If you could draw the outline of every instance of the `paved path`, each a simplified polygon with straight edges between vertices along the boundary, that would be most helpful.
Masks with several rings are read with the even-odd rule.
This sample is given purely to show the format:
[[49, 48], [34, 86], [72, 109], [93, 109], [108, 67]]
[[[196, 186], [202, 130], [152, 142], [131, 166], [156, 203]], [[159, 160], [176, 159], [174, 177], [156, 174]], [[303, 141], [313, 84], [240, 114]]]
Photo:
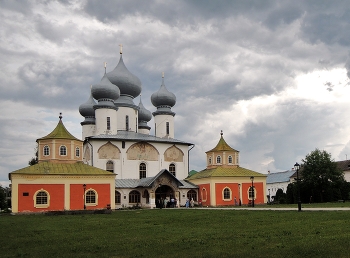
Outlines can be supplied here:
[[[231, 207], [233, 208], [215, 207], [202, 207], [200, 208], [195, 208], [198, 209], [206, 209], [233, 210], [254, 210], [259, 211], [266, 210], [270, 210], [279, 211], [277, 210], [286, 211], [298, 211], [298, 208], [287, 208], [263, 207], [265, 208], [259, 207], [241, 207], [237, 208]], [[303, 208], [302, 206], [302, 211], [350, 211], [350, 207], [339, 207], [325, 208], [319, 207], [321, 208]]]

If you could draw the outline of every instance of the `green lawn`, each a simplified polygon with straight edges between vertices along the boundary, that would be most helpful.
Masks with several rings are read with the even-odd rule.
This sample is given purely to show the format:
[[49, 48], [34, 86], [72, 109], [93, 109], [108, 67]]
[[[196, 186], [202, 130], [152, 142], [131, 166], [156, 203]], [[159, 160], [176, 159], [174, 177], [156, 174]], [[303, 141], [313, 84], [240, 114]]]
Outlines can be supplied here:
[[310, 212], [282, 211], [217, 210], [189, 209], [155, 209], [149, 210], [115, 211], [111, 214], [89, 215], [62, 215], [56, 216], [34, 215], [0, 215], [1, 242], [0, 257], [168, 257], [279, 257], [349, 257], [350, 251], [350, 211], [314, 211]]

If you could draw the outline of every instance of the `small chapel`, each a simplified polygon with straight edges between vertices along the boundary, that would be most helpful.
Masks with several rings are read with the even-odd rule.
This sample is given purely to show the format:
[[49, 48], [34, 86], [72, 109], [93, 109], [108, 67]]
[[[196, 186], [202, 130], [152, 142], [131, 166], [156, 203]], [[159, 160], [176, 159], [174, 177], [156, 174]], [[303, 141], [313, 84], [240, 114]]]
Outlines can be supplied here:
[[34, 212], [72, 210], [115, 208], [114, 194], [115, 182], [115, 174], [83, 163], [81, 153], [83, 146], [83, 141], [78, 139], [69, 133], [62, 122], [62, 115], [60, 114], [58, 123], [55, 129], [46, 136], [37, 139], [38, 149], [38, 163], [9, 173], [9, 179], [11, 180], [12, 194], [12, 212]]
[[190, 176], [185, 179], [199, 187], [199, 194], [200, 202], [205, 206], [236, 206], [245, 205], [254, 206], [254, 204], [261, 204], [266, 203], [266, 181], [267, 175], [262, 174], [239, 166], [239, 151], [232, 148], [227, 144], [223, 137], [223, 131], [216, 147], [206, 152], [207, 168]]

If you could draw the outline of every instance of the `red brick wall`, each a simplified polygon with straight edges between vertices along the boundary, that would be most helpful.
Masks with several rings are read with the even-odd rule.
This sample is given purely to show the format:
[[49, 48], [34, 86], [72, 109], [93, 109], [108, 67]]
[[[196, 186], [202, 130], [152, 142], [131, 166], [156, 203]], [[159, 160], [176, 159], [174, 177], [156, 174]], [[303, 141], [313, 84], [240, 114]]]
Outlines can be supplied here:
[[[238, 183], [216, 183], [215, 186], [216, 204], [216, 205], [221, 206], [230, 205], [228, 206], [233, 206], [235, 205], [234, 201], [234, 197], [236, 197], [237, 205], [239, 202], [239, 194]], [[226, 187], [230, 189], [231, 191], [231, 200], [229, 201], [224, 201], [223, 198], [223, 191]]]
[[[87, 205], [85, 209], [95, 209], [106, 208], [107, 204], [110, 204], [111, 197], [110, 194], [110, 184], [86, 184], [86, 190], [92, 189], [96, 191], [98, 196], [98, 201], [97, 199], [98, 204], [95, 206], [91, 206]], [[71, 210], [79, 210], [84, 208], [84, 198], [83, 200], [84, 193], [84, 189], [82, 184], [71, 184], [70, 187], [70, 202]]]
[[[204, 206], [209, 206], [211, 205], [210, 194], [210, 184], [201, 184], [203, 185], [199, 185], [199, 199], [201, 199], [203, 207]], [[204, 191], [203, 190], [204, 187], [206, 191], [206, 201], [203, 195]]]
[[[18, 212], [29, 211], [40, 212], [38, 211], [59, 210], [64, 210], [64, 184], [18, 184]], [[49, 207], [45, 208], [34, 208], [35, 203], [33, 198], [36, 192], [42, 189], [47, 191], [49, 195]], [[23, 193], [28, 193], [28, 196], [23, 196]]]
[[[254, 200], [254, 204], [263, 204], [264, 202], [264, 194], [263, 183], [258, 183], [260, 182], [255, 183], [254, 181], [254, 186], [256, 193], [256, 199]], [[242, 187], [242, 204], [248, 204], [249, 200], [249, 198], [248, 191], [252, 184], [250, 183], [243, 183], [241, 187]]]

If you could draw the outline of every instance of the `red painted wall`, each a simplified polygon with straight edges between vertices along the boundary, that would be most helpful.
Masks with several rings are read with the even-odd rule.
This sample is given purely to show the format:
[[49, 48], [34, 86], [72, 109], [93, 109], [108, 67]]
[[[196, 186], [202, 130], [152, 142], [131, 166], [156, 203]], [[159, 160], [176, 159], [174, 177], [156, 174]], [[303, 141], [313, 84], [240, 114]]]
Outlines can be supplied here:
[[[94, 206], [86, 206], [86, 209], [95, 209], [106, 208], [107, 204], [110, 204], [111, 200], [110, 191], [110, 184], [86, 184], [86, 190], [89, 190], [91, 188], [97, 192], [98, 196], [98, 205]], [[82, 185], [83, 184], [71, 184], [70, 187], [70, 202], [71, 210], [80, 210], [84, 208], [84, 189]]]
[[[237, 204], [239, 204], [239, 188], [238, 183], [217, 183], [216, 182], [215, 187], [216, 205], [221, 206], [235, 206], [234, 197], [236, 197]], [[224, 201], [223, 198], [223, 189], [225, 188], [228, 187], [231, 191], [232, 196], [230, 201]]]
[[[199, 198], [201, 199], [203, 207], [204, 206], [209, 206], [211, 205], [210, 192], [210, 184], [201, 184], [203, 185], [199, 185]], [[203, 195], [203, 191], [204, 187], [206, 191], [206, 200], [202, 197], [204, 197]]]
[[[256, 192], [256, 199], [254, 200], [254, 204], [263, 204], [264, 202], [264, 194], [263, 183], [254, 183], [254, 187]], [[248, 191], [252, 184], [250, 183], [243, 183], [241, 187], [242, 187], [242, 204], [248, 204], [249, 200], [249, 198]]]
[[[64, 184], [18, 184], [18, 212], [29, 211], [38, 212], [42, 211], [55, 210], [64, 210]], [[49, 204], [51, 205], [47, 208], [34, 208], [34, 201], [33, 197], [36, 192], [42, 189], [48, 192], [50, 197]], [[28, 193], [28, 196], [23, 196], [24, 192]]]

